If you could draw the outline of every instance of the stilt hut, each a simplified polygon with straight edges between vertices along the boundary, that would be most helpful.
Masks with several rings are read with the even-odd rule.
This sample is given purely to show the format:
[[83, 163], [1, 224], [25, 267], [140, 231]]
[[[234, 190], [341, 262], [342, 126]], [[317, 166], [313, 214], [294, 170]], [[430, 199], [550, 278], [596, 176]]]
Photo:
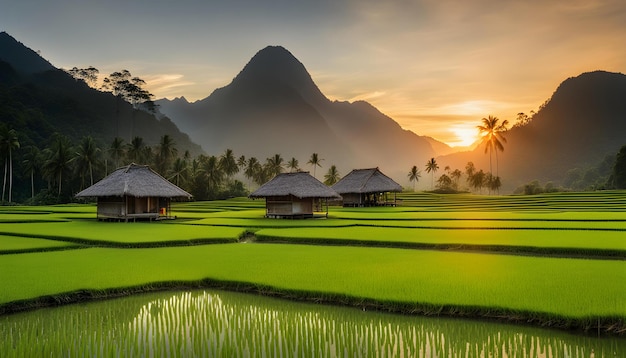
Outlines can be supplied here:
[[97, 219], [102, 220], [121, 220], [125, 221], [141, 219], [148, 220], [171, 218], [171, 199], [180, 199], [189, 200], [193, 196], [167, 180], [147, 166], [133, 163], [118, 169], [100, 181], [78, 193], [75, 197], [97, 197]]
[[322, 212], [323, 208], [322, 201], [326, 204], [325, 214], [326, 218], [328, 214], [328, 199], [340, 199], [341, 197], [333, 190], [312, 176], [307, 172], [299, 172], [295, 173], [287, 173], [279, 174], [271, 180], [260, 187], [249, 196], [251, 198], [266, 198], [266, 217], [273, 218], [309, 218], [314, 217], [314, 212]]
[[[402, 186], [384, 174], [377, 168], [371, 168], [367, 169], [354, 169], [331, 187], [340, 194], [343, 200], [343, 206], [355, 207], [372, 206], [396, 206], [397, 202], [395, 193], [402, 191]], [[389, 193], [394, 193], [391, 199]]]

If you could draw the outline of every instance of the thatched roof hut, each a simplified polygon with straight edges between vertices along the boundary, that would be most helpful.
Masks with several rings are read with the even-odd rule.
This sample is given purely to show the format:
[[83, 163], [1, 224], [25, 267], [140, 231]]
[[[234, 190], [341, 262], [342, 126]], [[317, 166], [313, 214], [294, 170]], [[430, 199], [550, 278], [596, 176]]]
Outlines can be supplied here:
[[192, 195], [167, 180], [147, 166], [133, 163], [118, 169], [100, 181], [78, 193], [75, 197], [97, 197], [97, 219], [114, 219], [118, 220], [155, 219], [170, 217], [170, 204], [172, 199], [191, 199]]
[[371, 168], [367, 169], [354, 169], [331, 187], [343, 197], [343, 206], [363, 206], [396, 205], [396, 198], [394, 193], [393, 201], [389, 199], [387, 194], [391, 192], [395, 193], [402, 191], [402, 186], [384, 174], [377, 168]]
[[[340, 199], [341, 197], [333, 190], [312, 176], [307, 172], [299, 172], [295, 173], [281, 173], [249, 195], [250, 198], [266, 198], [266, 217], [279, 218], [302, 218], [313, 217], [314, 211], [321, 211], [322, 207], [320, 199]], [[328, 213], [328, 205], [326, 205], [326, 217]]]

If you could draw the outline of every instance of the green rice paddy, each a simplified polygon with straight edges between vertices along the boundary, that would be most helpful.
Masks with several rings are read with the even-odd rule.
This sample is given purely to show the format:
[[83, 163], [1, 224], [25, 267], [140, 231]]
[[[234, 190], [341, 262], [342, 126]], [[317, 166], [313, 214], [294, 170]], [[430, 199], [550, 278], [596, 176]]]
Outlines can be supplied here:
[[564, 193], [535, 196], [502, 196], [402, 194], [400, 207], [350, 208], [331, 207], [328, 218], [305, 220], [264, 219], [264, 201], [239, 198], [225, 201], [178, 203], [172, 207], [177, 220], [156, 222], [121, 223], [97, 222], [94, 205], [74, 205], [43, 207], [0, 207], [0, 313], [46, 305], [174, 287], [216, 287], [407, 313], [495, 318], [564, 328], [591, 329], [621, 335], [626, 332], [626, 192]]

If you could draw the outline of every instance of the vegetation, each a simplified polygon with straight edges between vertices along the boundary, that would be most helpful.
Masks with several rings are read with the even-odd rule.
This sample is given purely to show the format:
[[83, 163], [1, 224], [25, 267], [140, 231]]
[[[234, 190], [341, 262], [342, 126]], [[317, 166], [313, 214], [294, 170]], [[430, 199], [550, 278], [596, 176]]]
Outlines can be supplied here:
[[270, 357], [293, 356], [413, 356], [418, 352], [423, 352], [425, 356], [488, 356], [498, 354], [513, 356], [520, 352], [539, 356], [548, 351], [557, 356], [564, 351], [570, 357], [607, 356], [621, 356], [626, 349], [624, 341], [617, 338], [600, 339], [498, 323], [386, 314], [379, 312], [311, 304], [287, 302], [270, 298], [220, 291], [193, 291], [180, 293], [158, 293], [24, 314], [0, 317], [0, 355], [4, 357], [13, 356], [18, 352], [26, 356], [61, 356], [67, 355], [108, 356], [140, 356], [153, 354], [157, 356], [237, 356]]
[[[178, 203], [174, 207], [179, 220], [169, 222], [124, 224], [95, 222], [94, 206], [2, 207], [2, 235], [8, 239], [0, 244], [0, 280], [6, 283], [0, 295], [0, 311], [10, 311], [62, 301], [72, 301], [91, 296], [105, 296], [172, 287], [202, 287], [217, 286], [295, 298], [338, 303], [402, 312], [488, 317], [503, 317], [553, 326], [600, 330], [615, 333], [622, 332], [625, 313], [621, 298], [625, 296], [623, 261], [626, 251], [622, 237], [626, 229], [624, 213], [625, 192], [617, 191], [605, 193], [562, 193], [539, 196], [515, 196], [441, 195], [414, 193], [401, 195], [403, 206], [391, 208], [331, 208], [328, 220], [273, 220], [264, 218], [263, 202], [241, 199], [213, 202]], [[16, 247], [18, 238], [28, 238], [36, 241]], [[57, 245], [44, 245], [48, 240], [69, 245], [60, 251]], [[270, 245], [255, 244], [255, 240], [281, 242]], [[233, 244], [206, 245], [227, 241]], [[248, 244], [234, 244], [239, 239]]]
[[431, 173], [431, 180], [433, 188], [434, 188], [434, 174], [439, 168], [439, 167], [435, 159], [436, 158], [431, 158], [426, 164], [426, 171], [427, 173]]

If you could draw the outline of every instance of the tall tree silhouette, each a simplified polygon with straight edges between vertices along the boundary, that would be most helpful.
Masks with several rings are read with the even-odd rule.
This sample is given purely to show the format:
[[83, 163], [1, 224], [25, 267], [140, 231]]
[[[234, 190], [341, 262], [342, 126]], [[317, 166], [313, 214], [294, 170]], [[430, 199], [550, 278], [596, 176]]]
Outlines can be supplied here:
[[323, 159], [319, 158], [318, 153], [312, 153], [312, 154], [307, 164], [309, 164], [313, 165], [314, 173], [314, 177], [316, 177], [316, 168], [317, 166], [322, 167], [321, 165], [321, 161], [323, 161]]
[[491, 115], [486, 118], [482, 118], [482, 125], [477, 126], [479, 133], [482, 137], [481, 145], [485, 143], [485, 154], [489, 150], [490, 160], [490, 171], [492, 174], [492, 153], [495, 149], [496, 155], [496, 163], [497, 165], [496, 176], [499, 176], [498, 169], [498, 164], [497, 151], [503, 151], [504, 149], [503, 143], [506, 143], [506, 139], [503, 134], [507, 130], [508, 120], [501, 121], [496, 117]]
[[335, 165], [332, 165], [329, 169], [327, 173], [324, 177], [325, 179], [324, 184], [329, 185], [329, 186], [334, 184], [340, 179], [340, 175]]
[[431, 185], [433, 188], [434, 190], [434, 175], [439, 168], [439, 167], [435, 159], [436, 158], [431, 158], [426, 164], [426, 172], [431, 173]]
[[413, 191], [415, 191], [415, 184], [418, 182], [420, 177], [421, 177], [421, 173], [417, 166], [413, 166], [408, 174], [409, 181], [412, 182], [413, 182]]
[[44, 174], [51, 181], [56, 181], [58, 185], [58, 195], [60, 195], [62, 190], [63, 174], [70, 170], [72, 157], [71, 152], [72, 144], [70, 140], [66, 137], [57, 133], [54, 135], [51, 147], [46, 149], [45, 151], [47, 155], [43, 167]]
[[3, 126], [0, 130], [0, 154], [5, 157], [4, 172], [3, 188], [2, 195], [2, 201], [4, 201], [4, 197], [6, 184], [7, 170], [8, 168], [9, 176], [9, 184], [8, 201], [11, 202], [12, 198], [13, 171], [12, 154], [14, 150], [19, 148], [20, 144], [18, 139], [17, 132], [13, 129], [9, 129]]

